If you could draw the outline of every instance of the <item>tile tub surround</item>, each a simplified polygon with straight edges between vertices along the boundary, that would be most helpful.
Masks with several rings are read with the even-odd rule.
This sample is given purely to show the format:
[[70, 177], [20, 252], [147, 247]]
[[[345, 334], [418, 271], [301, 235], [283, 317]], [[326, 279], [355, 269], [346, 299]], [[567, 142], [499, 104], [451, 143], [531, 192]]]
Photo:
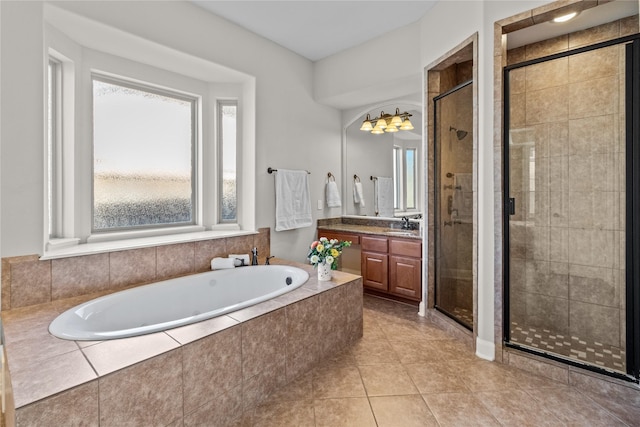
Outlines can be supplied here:
[[265, 257], [270, 255], [270, 228], [260, 228], [258, 234], [196, 241], [96, 254], [40, 261], [38, 255], [7, 257], [2, 259], [2, 311], [100, 292], [107, 293], [126, 288], [171, 278], [210, 270], [210, 259], [233, 253], [239, 254], [250, 253], [251, 248], [257, 247], [261, 265]]
[[200, 425], [214, 419], [221, 424], [227, 424], [266, 399], [272, 392], [312, 370], [317, 363], [354, 344], [362, 335], [362, 286], [361, 277], [336, 271], [331, 282], [318, 282], [312, 266], [273, 259], [273, 263], [296, 265], [310, 272], [310, 279], [302, 287], [275, 299], [220, 317], [154, 334], [108, 341], [78, 342], [57, 339], [49, 334], [47, 328], [50, 321], [63, 311], [91, 297], [76, 297], [3, 312], [2, 316], [11, 389], [7, 396], [10, 406], [15, 407], [15, 425], [117, 425]]

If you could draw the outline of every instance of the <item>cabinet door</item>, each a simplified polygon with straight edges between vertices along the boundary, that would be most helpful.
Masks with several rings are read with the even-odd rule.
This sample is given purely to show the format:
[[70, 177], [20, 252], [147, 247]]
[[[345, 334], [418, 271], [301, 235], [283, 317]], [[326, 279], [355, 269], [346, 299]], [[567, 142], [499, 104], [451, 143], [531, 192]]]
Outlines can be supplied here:
[[388, 291], [388, 257], [386, 254], [374, 253], [363, 251], [361, 258], [362, 260], [361, 267], [363, 279], [363, 286], [384, 291]]
[[389, 292], [402, 297], [415, 300], [421, 300], [421, 259], [390, 255], [389, 259], [390, 265], [390, 273]]
[[356, 234], [351, 233], [339, 232], [331, 230], [323, 230], [319, 229], [321, 230], [317, 230], [317, 238], [324, 237], [328, 239], [336, 239], [340, 241], [351, 241], [352, 245], [356, 245], [360, 244], [360, 236]]

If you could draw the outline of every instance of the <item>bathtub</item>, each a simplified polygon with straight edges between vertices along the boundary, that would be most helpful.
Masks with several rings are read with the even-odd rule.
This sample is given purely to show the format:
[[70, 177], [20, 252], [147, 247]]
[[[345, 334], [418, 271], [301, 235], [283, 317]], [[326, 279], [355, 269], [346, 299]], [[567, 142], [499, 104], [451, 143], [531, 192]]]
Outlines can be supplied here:
[[49, 326], [50, 333], [59, 338], [71, 340], [104, 340], [128, 337], [161, 331], [193, 323], [229, 313], [287, 293], [299, 287], [309, 279], [308, 273], [300, 268], [284, 265], [265, 265], [213, 271], [172, 279], [117, 292], [86, 302], [64, 312], [54, 319]]

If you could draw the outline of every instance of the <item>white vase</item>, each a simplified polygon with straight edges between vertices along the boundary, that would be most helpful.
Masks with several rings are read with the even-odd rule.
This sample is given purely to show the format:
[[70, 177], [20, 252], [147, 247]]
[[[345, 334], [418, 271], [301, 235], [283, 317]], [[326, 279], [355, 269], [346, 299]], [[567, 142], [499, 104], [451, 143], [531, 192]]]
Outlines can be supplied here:
[[332, 276], [331, 264], [325, 262], [321, 262], [317, 264], [318, 280], [321, 281], [327, 281], [331, 280]]

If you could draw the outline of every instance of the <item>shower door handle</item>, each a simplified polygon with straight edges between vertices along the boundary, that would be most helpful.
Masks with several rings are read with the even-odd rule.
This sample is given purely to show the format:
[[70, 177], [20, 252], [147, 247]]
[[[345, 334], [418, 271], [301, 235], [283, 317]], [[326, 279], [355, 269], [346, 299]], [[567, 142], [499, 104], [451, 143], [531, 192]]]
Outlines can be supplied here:
[[515, 215], [515, 198], [509, 198], [508, 201], [508, 207], [509, 215]]

